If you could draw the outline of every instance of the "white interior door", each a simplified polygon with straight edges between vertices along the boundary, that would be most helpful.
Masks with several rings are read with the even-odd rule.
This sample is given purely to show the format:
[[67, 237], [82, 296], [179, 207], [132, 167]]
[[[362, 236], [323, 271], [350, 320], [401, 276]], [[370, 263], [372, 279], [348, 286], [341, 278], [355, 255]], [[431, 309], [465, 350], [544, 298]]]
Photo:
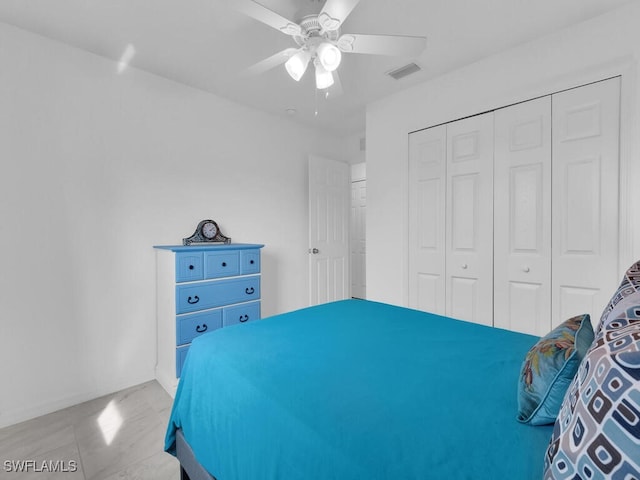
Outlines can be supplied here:
[[488, 325], [493, 325], [493, 159], [494, 145], [493, 112], [483, 114], [453, 122], [447, 125], [447, 168], [446, 263], [446, 274], [447, 282], [445, 291], [447, 316]]
[[591, 314], [595, 323], [618, 283], [618, 214], [620, 82], [618, 77], [553, 95], [553, 192], [553, 270], [552, 313], [554, 326], [572, 316], [584, 313]]
[[495, 111], [494, 196], [494, 326], [525, 333], [543, 336], [551, 329], [551, 95], [500, 109]]
[[446, 176], [446, 126], [442, 125], [409, 134], [409, 307], [444, 315], [446, 311], [445, 302], [445, 270], [446, 250], [445, 246]]
[[315, 156], [309, 156], [309, 252], [310, 306], [350, 297], [349, 238], [350, 186], [350, 170], [348, 164]]
[[359, 180], [351, 182], [351, 242], [351, 296], [357, 298], [366, 299], [366, 180]]

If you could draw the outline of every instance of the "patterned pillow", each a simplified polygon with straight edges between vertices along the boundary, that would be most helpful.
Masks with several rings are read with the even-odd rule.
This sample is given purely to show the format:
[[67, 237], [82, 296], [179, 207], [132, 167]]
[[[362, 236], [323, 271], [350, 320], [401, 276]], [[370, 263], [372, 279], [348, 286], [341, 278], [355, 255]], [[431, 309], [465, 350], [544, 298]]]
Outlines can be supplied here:
[[638, 306], [629, 308], [615, 319], [609, 321], [600, 332], [582, 364], [564, 399], [545, 458], [544, 480], [602, 479], [627, 480], [640, 478], [640, 294], [636, 294]]
[[578, 369], [579, 365], [590, 346], [594, 337], [589, 314], [577, 316], [565, 321], [536, 343], [527, 354], [522, 367], [518, 388], [518, 421], [534, 425], [552, 424], [556, 419], [565, 394]]
[[[605, 308], [598, 325], [596, 329], [596, 333], [599, 333], [608, 320], [608, 317], [614, 318], [619, 313], [617, 307], [627, 308], [627, 305], [622, 305], [624, 299], [626, 304], [628, 303], [629, 297], [639, 291], [640, 291], [640, 260], [631, 266], [626, 272], [622, 280], [620, 285], [608, 304]], [[634, 297], [631, 299], [634, 305], [638, 303]]]

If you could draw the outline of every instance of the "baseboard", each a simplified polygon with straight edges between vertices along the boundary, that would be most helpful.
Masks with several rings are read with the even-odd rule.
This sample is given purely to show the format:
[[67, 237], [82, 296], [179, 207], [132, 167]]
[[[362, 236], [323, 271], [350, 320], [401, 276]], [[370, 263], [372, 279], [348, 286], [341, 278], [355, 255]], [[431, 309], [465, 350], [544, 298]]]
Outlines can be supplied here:
[[40, 416], [45, 415], [82, 403], [128, 388], [153, 380], [153, 377], [147, 377], [132, 381], [125, 382], [86, 392], [80, 392], [53, 400], [46, 400], [27, 408], [10, 410], [4, 412], [0, 412], [0, 428], [11, 426]]
[[162, 369], [156, 368], [156, 379], [158, 382], [172, 398], [175, 398], [177, 388], [178, 380], [173, 376], [168, 376], [164, 373]]

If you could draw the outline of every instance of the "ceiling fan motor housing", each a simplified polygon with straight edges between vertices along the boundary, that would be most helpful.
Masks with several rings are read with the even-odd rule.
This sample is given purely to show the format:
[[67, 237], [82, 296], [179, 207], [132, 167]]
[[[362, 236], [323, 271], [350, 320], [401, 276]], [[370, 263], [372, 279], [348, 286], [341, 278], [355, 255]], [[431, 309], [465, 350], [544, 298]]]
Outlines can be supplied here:
[[316, 14], [304, 16], [300, 23], [301, 33], [293, 36], [295, 42], [301, 47], [316, 48], [323, 41], [336, 42], [339, 36], [339, 29], [333, 30], [323, 30]]

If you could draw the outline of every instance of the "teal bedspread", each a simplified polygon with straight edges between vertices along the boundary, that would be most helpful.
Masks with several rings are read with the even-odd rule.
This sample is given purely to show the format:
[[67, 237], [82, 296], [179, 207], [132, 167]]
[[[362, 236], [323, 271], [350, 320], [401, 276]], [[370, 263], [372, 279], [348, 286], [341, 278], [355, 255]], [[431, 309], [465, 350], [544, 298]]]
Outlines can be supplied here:
[[224, 328], [195, 338], [185, 363], [166, 434], [165, 449], [174, 454], [176, 429], [181, 428], [200, 463], [219, 480], [351, 480], [402, 479], [539, 480], [542, 475], [544, 453], [551, 434], [551, 427], [534, 427], [518, 423], [516, 398], [518, 374], [523, 358], [538, 338], [379, 303], [359, 300], [346, 300], [283, 314], [252, 323]]

